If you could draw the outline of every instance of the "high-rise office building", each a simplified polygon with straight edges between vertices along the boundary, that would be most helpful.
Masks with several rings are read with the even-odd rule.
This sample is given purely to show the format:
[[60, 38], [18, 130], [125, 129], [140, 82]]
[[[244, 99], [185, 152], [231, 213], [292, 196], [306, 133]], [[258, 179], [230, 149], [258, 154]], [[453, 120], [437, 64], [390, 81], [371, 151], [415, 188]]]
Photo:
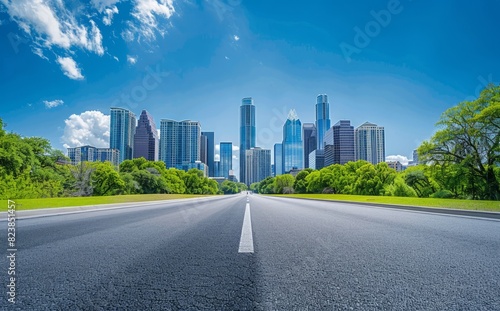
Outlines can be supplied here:
[[245, 183], [248, 186], [255, 182], [259, 182], [271, 175], [271, 150], [267, 149], [263, 149], [256, 147], [245, 151], [245, 155], [246, 159], [245, 164], [245, 174], [246, 178]]
[[350, 161], [355, 161], [355, 154], [354, 131], [354, 127], [351, 125], [349, 120], [341, 120], [332, 127], [333, 131], [334, 150], [333, 155], [333, 164], [344, 164]]
[[240, 107], [240, 181], [245, 183], [246, 165], [245, 166], [246, 159], [246, 151], [256, 146], [256, 138], [255, 115], [255, 105], [253, 104], [253, 100], [251, 97], [242, 99], [242, 104]]
[[384, 127], [378, 126], [372, 123], [367, 122], [355, 129], [355, 146], [356, 160], [364, 160], [374, 164], [380, 163], [385, 161], [385, 138]]
[[[208, 167], [209, 176], [211, 177], [215, 177], [216, 175], [214, 169], [215, 144], [214, 136], [214, 132], [202, 132], [201, 135], [206, 137], [206, 163]], [[203, 142], [204, 138], [202, 141]]]
[[219, 177], [229, 178], [229, 173], [232, 169], [232, 143], [230, 142], [221, 142], [220, 145], [220, 173]]
[[208, 152], [207, 154], [208, 141], [207, 137], [201, 132], [200, 141], [200, 160], [201, 162], [206, 164], [208, 168], [207, 162]]
[[139, 118], [135, 133], [134, 140], [134, 158], [138, 158], [143, 157], [147, 160], [152, 161], [157, 161], [159, 154], [159, 139], [157, 130], [153, 119], [151, 115], [145, 110], [143, 110]]
[[134, 154], [133, 150], [134, 146], [134, 138], [136, 127], [136, 118], [134, 114], [130, 111], [126, 109], [120, 108], [111, 108], [110, 127], [110, 149], [118, 149], [120, 152], [120, 163], [128, 159], [132, 159]]
[[317, 96], [316, 111], [316, 138], [317, 144], [316, 148], [320, 150], [324, 149], [323, 141], [325, 133], [330, 129], [330, 118], [329, 107], [328, 96], [325, 94], [321, 94]]
[[274, 175], [276, 176], [281, 175], [284, 173], [283, 170], [283, 145], [280, 143], [276, 143], [274, 146]]
[[303, 142], [304, 156], [304, 168], [309, 168], [309, 154], [314, 150], [316, 150], [316, 128], [314, 123], [303, 123], [302, 132]]
[[334, 156], [334, 142], [333, 127], [329, 129], [328, 129], [324, 135], [323, 139], [324, 155], [324, 167], [331, 166], [334, 162], [333, 158]]
[[288, 117], [283, 127], [283, 173], [287, 173], [293, 169], [303, 169], [303, 152], [302, 129], [301, 123], [295, 111], [296, 110], [291, 109], [289, 113]]
[[160, 160], [165, 162], [167, 168], [173, 167], [182, 169], [182, 167], [189, 163], [196, 163], [196, 161], [200, 161], [200, 149], [201, 127], [198, 121], [185, 120], [180, 122], [166, 119], [162, 119], [160, 127]]

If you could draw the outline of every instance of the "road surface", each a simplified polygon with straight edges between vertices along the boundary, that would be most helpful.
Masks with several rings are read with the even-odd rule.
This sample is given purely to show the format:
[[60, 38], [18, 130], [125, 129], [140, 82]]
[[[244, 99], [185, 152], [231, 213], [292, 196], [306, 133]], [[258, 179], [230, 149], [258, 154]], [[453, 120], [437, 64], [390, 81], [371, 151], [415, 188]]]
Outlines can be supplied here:
[[[141, 206], [22, 219], [17, 221], [16, 286], [16, 304], [10, 304], [4, 287], [0, 310], [500, 310], [500, 221], [496, 220], [418, 212], [350, 204], [240, 194], [238, 195], [146, 204]], [[3, 281], [7, 282], [8, 258], [2, 256]], [[2, 245], [8, 250], [6, 236]], [[0, 223], [6, 232], [6, 220]]]

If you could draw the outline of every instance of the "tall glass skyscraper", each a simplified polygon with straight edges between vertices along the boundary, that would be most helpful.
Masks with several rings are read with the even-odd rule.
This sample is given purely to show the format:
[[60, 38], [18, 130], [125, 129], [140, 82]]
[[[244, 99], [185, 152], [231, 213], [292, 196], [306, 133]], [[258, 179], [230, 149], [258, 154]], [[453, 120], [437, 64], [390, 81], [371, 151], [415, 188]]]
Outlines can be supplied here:
[[230, 142], [221, 142], [220, 145], [220, 176], [218, 177], [222, 177], [229, 178], [229, 171], [232, 170], [232, 143]]
[[303, 169], [303, 152], [302, 129], [301, 123], [294, 109], [289, 112], [288, 118], [285, 123], [283, 127], [283, 173], [286, 173], [293, 169]]
[[136, 130], [134, 140], [134, 158], [138, 158], [143, 157], [150, 161], [157, 161], [159, 154], [159, 139], [157, 129], [152, 117], [146, 110], [143, 110], [140, 116]]
[[248, 187], [253, 183], [262, 181], [262, 180], [271, 175], [271, 150], [263, 149], [256, 147], [245, 151], [246, 161], [245, 172], [246, 170], [246, 179], [245, 183]]
[[133, 150], [134, 148], [134, 138], [136, 127], [136, 118], [134, 114], [130, 111], [126, 109], [120, 108], [111, 108], [110, 127], [110, 148], [119, 150], [119, 161], [120, 163], [128, 159], [132, 159], [134, 154]]
[[206, 158], [207, 162], [204, 164], [207, 164], [208, 168], [208, 173], [210, 177], [216, 177], [216, 174], [214, 170], [215, 143], [214, 136], [214, 132], [201, 132], [201, 135], [206, 137]]
[[316, 140], [317, 144], [316, 149], [320, 150], [324, 149], [323, 139], [326, 132], [330, 127], [330, 118], [329, 109], [328, 96], [325, 94], [321, 94], [317, 96], [316, 111]]
[[245, 166], [246, 158], [246, 150], [256, 147], [256, 137], [255, 114], [255, 107], [253, 103], [253, 99], [251, 97], [242, 99], [242, 104], [240, 107], [240, 182], [247, 183]]
[[162, 118], [160, 128], [160, 160], [165, 162], [167, 168], [173, 167], [180, 168], [186, 167], [186, 164], [193, 163], [200, 160], [200, 149], [201, 127], [199, 122], [187, 120], [179, 122]]
[[309, 168], [309, 156], [312, 151], [316, 150], [316, 127], [314, 123], [304, 123], [303, 126], [302, 134], [304, 145], [303, 143], [304, 155], [304, 168]]
[[354, 127], [351, 125], [349, 120], [341, 120], [332, 127], [333, 131], [334, 150], [333, 155], [333, 164], [344, 164], [350, 161], [355, 161], [355, 155], [354, 132]]
[[374, 164], [380, 163], [385, 161], [385, 134], [384, 127], [378, 126], [375, 124], [367, 122], [355, 129], [355, 142], [356, 160], [364, 160]]

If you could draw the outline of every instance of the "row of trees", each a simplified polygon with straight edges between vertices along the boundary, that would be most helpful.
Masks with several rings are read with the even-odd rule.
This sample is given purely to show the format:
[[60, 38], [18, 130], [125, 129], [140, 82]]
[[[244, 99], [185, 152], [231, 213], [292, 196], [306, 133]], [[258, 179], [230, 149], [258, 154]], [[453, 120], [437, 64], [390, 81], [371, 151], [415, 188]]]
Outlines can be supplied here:
[[0, 118], [0, 199], [38, 198], [49, 197], [78, 196], [99, 196], [125, 194], [145, 194], [162, 193], [185, 194], [208, 194], [237, 193], [246, 189], [244, 184], [229, 181], [225, 181], [219, 186], [217, 182], [204, 176], [202, 172], [196, 169], [185, 171], [172, 168], [167, 169], [162, 161], [148, 161], [143, 158], [123, 161], [118, 168], [113, 166], [110, 162], [83, 162], [78, 165], [67, 164], [68, 160], [62, 152], [51, 148], [50, 144], [47, 140], [36, 137], [22, 137], [14, 133], [7, 133]]
[[328, 193], [348, 194], [460, 198], [500, 200], [500, 86], [491, 85], [482, 91], [479, 98], [473, 101], [465, 101], [445, 111], [437, 124], [438, 129], [431, 139], [423, 143], [418, 150], [421, 165], [410, 167], [399, 173], [382, 163], [374, 165], [364, 161], [350, 162], [344, 165], [334, 165], [318, 170], [307, 169], [302, 171], [295, 177], [288, 175], [267, 178], [259, 183], [252, 184], [251, 189], [260, 193]]

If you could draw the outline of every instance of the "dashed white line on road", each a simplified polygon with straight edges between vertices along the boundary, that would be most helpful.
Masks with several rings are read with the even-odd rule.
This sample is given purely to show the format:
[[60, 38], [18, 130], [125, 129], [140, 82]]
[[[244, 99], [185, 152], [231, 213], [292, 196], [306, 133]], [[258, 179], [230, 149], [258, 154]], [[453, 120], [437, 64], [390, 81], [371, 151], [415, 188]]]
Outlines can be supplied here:
[[253, 253], [254, 251], [253, 239], [252, 230], [250, 210], [250, 204], [246, 202], [246, 205], [243, 223], [239, 247], [239, 253]]

